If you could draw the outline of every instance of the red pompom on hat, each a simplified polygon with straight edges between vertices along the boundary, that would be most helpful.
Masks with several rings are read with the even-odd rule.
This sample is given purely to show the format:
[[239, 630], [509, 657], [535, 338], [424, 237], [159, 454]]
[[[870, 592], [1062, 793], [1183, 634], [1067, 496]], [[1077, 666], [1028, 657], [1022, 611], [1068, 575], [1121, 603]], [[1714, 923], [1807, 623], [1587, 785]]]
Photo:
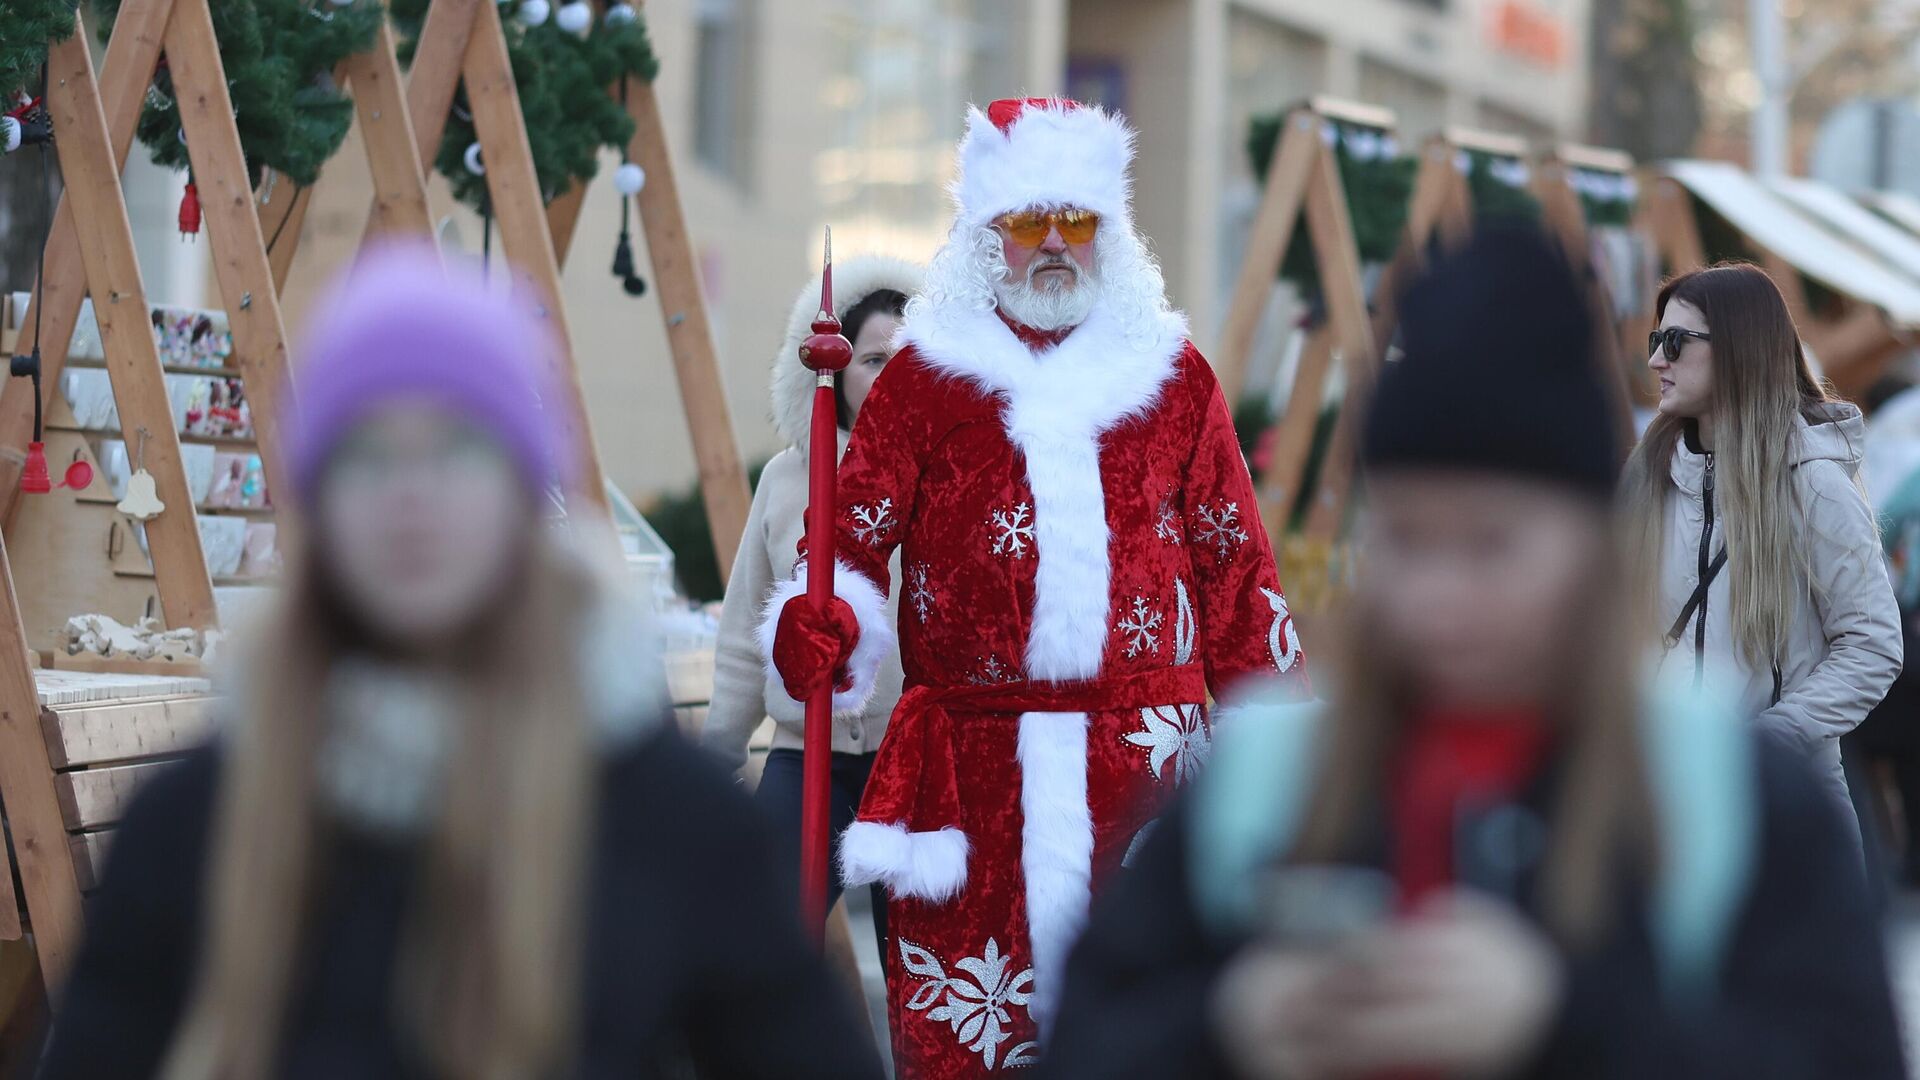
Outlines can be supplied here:
[[960, 174], [953, 186], [961, 225], [984, 226], [1000, 215], [1034, 207], [1074, 206], [1093, 211], [1108, 221], [1131, 230], [1129, 169], [1133, 156], [1134, 133], [1122, 118], [1099, 107], [1061, 98], [1011, 98], [994, 101], [984, 110], [970, 108], [967, 132], [959, 148]]

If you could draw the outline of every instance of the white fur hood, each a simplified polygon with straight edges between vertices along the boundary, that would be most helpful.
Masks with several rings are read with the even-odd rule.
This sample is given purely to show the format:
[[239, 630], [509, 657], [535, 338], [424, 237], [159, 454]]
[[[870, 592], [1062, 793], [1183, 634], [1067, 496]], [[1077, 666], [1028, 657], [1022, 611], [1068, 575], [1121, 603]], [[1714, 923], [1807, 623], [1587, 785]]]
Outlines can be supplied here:
[[[820, 277], [817, 273], [797, 296], [787, 323], [785, 338], [771, 365], [771, 406], [774, 425], [784, 440], [804, 453], [809, 438], [814, 374], [799, 361], [797, 349], [811, 332], [811, 324], [819, 310]], [[857, 256], [834, 264], [834, 314], [842, 320], [850, 309], [879, 289], [894, 289], [911, 298], [922, 290], [924, 269], [916, 263], [885, 256]]]

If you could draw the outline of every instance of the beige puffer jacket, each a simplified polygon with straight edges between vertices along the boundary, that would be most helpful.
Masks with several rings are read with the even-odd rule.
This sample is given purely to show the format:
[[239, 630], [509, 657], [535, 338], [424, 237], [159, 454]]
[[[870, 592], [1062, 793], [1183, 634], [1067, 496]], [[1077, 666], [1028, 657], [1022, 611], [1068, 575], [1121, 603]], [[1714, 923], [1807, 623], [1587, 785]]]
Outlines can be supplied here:
[[[1838, 737], [1855, 727], [1884, 696], [1903, 665], [1902, 631], [1873, 513], [1855, 483], [1865, 436], [1863, 417], [1855, 406], [1836, 402], [1822, 406], [1814, 422], [1798, 417], [1791, 448], [1794, 494], [1804, 520], [1813, 588], [1795, 583], [1799, 597], [1780, 664], [1780, 698], [1774, 702], [1774, 671], [1745, 661], [1733, 637], [1729, 614], [1730, 570], [1723, 568], [1710, 586], [1703, 613], [1697, 611], [1664, 661], [1731, 675], [1741, 694], [1739, 708], [1762, 728], [1808, 753], [1823, 780], [1845, 794]], [[1669, 494], [1661, 569], [1660, 620], [1664, 631], [1683, 610], [1703, 571], [1724, 545], [1723, 522], [1711, 495], [1712, 455], [1693, 452], [1683, 441], [1676, 446], [1670, 469], [1676, 488]]]
[[[817, 277], [799, 294], [789, 318], [786, 338], [772, 362], [771, 393], [774, 426], [790, 444], [769, 462], [760, 478], [724, 599], [716, 649], [715, 687], [700, 741], [731, 769], [746, 764], [748, 739], [768, 715], [776, 721], [774, 748], [801, 748], [803, 707], [787, 695], [777, 677], [767, 672], [754, 633], [765, 599], [775, 583], [788, 578], [796, 561], [808, 497], [809, 459], [807, 451], [815, 376], [798, 359], [797, 350], [818, 310], [820, 284]], [[902, 687], [902, 671], [897, 651], [881, 663], [875, 693], [861, 714], [835, 716], [833, 751], [861, 755], [876, 751]], [[911, 296], [921, 289], [923, 269], [903, 260], [869, 256], [845, 260], [834, 265], [836, 315], [840, 317], [872, 292], [887, 287]], [[888, 598], [889, 616], [897, 616], [897, 598]], [[848, 433], [840, 431], [839, 452], [846, 450]], [[896, 552], [892, 579], [900, 577]]]

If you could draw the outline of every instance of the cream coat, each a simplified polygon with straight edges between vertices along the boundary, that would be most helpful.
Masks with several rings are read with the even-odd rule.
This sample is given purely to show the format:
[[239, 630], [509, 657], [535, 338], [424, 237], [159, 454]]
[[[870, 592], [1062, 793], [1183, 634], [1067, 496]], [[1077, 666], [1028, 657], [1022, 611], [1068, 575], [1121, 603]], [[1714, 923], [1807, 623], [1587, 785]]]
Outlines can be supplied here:
[[[771, 393], [774, 424], [790, 445], [768, 462], [755, 492], [745, 532], [729, 579], [718, 632], [714, 692], [700, 741], [732, 769], [746, 763], [748, 739], [767, 716], [776, 721], [773, 748], [802, 747], [803, 705], [789, 697], [776, 676], [770, 676], [754, 632], [773, 586], [792, 577], [808, 498], [808, 439], [814, 377], [798, 360], [797, 350], [818, 307], [818, 279], [800, 293], [790, 315], [787, 336], [773, 362]], [[897, 648], [886, 655], [877, 671], [875, 691], [862, 710], [836, 714], [832, 749], [837, 753], [864, 754], [876, 751], [902, 687], [903, 677]], [[923, 272], [912, 263], [864, 256], [835, 266], [836, 316], [879, 288], [890, 288], [911, 295], [919, 290]], [[889, 596], [885, 608], [889, 625], [897, 620], [897, 598]], [[899, 580], [898, 554], [891, 565], [891, 580]], [[844, 453], [849, 433], [840, 431], [839, 450]]]
[[[1781, 660], [1781, 699], [1772, 703], [1773, 673], [1768, 665], [1746, 662], [1735, 642], [1730, 617], [1730, 569], [1723, 568], [1710, 587], [1705, 605], [1704, 646], [1700, 647], [1700, 616], [1697, 612], [1664, 662], [1711, 669], [1739, 690], [1741, 713], [1755, 717], [1757, 725], [1808, 755], [1824, 782], [1844, 794], [1839, 737], [1860, 723], [1885, 694], [1902, 667], [1903, 648], [1899, 614], [1885, 566], [1875, 519], [1854, 479], [1861, 462], [1865, 424], [1853, 405], [1827, 404], [1813, 423], [1797, 418], [1792, 447], [1793, 483], [1813, 580], [1794, 584], [1798, 598]], [[1704, 533], [1708, 560], [1725, 545], [1723, 500], [1715, 499], [1713, 525], [1708, 533], [1706, 481], [1711, 455], [1692, 452], [1682, 440], [1673, 454], [1661, 568], [1660, 617], [1663, 631], [1677, 617], [1698, 584]]]

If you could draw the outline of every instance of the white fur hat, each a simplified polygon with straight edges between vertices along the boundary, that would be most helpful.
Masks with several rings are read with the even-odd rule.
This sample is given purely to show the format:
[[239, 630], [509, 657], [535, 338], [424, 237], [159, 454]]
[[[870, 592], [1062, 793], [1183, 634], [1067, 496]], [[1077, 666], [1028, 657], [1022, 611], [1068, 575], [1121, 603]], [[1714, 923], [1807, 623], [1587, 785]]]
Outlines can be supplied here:
[[959, 147], [960, 174], [952, 187], [961, 225], [979, 227], [1006, 213], [1036, 206], [1079, 206], [1116, 222], [1130, 223], [1130, 165], [1134, 152], [1134, 133], [1122, 119], [1099, 108], [1064, 99], [1029, 98], [996, 100], [984, 110], [969, 108], [967, 131]]
[[[811, 332], [811, 325], [818, 312], [821, 282], [817, 273], [796, 297], [779, 353], [773, 359], [771, 381], [771, 404], [776, 429], [789, 444], [804, 448], [809, 438], [815, 375], [798, 360], [798, 347]], [[841, 260], [834, 265], [835, 317], [843, 319], [850, 310], [877, 290], [892, 289], [911, 298], [921, 290], [925, 273], [919, 265], [902, 259], [868, 255]]]

